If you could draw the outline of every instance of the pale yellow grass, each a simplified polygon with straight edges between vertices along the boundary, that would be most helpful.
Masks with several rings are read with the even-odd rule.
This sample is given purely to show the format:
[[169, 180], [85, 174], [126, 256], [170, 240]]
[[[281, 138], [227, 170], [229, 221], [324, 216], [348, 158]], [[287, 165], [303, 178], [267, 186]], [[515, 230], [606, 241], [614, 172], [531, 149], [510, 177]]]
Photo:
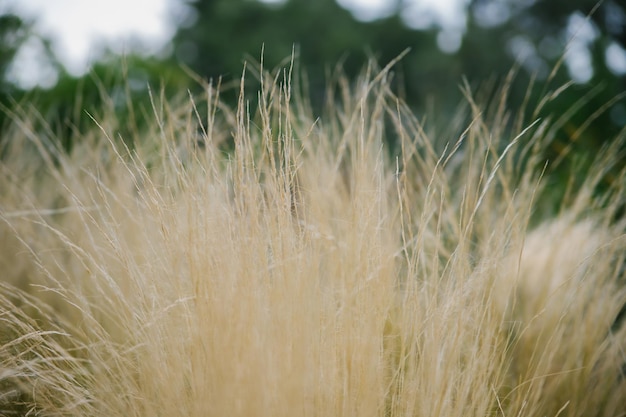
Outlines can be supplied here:
[[[619, 172], [602, 195], [595, 193], [606, 169], [619, 162], [613, 148], [599, 157], [595, 170], [554, 219], [530, 220], [550, 182], [540, 156], [549, 139], [550, 120], [529, 120], [511, 123], [503, 107], [484, 113], [469, 97], [470, 122], [447, 147], [425, 133], [420, 123], [389, 90], [388, 69], [373, 77], [367, 72], [353, 89], [339, 81], [336, 95], [342, 98], [315, 120], [303, 100], [292, 89], [288, 74], [266, 75], [256, 104], [241, 100], [236, 110], [221, 104], [214, 88], [206, 86], [206, 97], [180, 104], [153, 97], [155, 121], [131, 150], [123, 145], [114, 113], [93, 116], [94, 129], [80, 134], [70, 154], [57, 150], [48, 133], [27, 110], [16, 111], [0, 164], [0, 267], [3, 283], [0, 289], [0, 409], [5, 415], [96, 416], [428, 416], [613, 416], [626, 415], [625, 326], [614, 322], [625, 302], [624, 269], [626, 238], [618, 210], [624, 199], [624, 172]], [[388, 149], [394, 140], [402, 145], [398, 151]], [[202, 99], [208, 111], [196, 114]]]

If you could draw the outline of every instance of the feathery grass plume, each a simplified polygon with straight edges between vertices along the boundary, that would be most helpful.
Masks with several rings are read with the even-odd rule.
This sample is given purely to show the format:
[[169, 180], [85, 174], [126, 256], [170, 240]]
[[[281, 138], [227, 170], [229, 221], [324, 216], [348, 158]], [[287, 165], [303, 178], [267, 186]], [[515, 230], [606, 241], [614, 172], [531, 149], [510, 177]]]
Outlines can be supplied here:
[[[70, 153], [60, 150], [43, 122], [27, 109], [16, 109], [0, 163], [0, 266], [4, 276], [0, 291], [0, 409], [4, 415], [105, 416], [489, 416], [612, 416], [625, 414], [626, 326], [619, 322], [624, 304], [625, 224], [618, 214], [626, 190], [623, 167], [602, 195], [595, 192], [608, 167], [619, 164], [619, 146], [600, 155], [583, 185], [554, 218], [530, 219], [540, 210], [550, 172], [540, 154], [549, 139], [550, 119], [512, 122], [505, 106], [506, 87], [494, 110], [482, 109], [468, 91], [469, 123], [448, 146], [439, 147], [410, 110], [389, 90], [390, 66], [378, 71], [371, 65], [353, 86], [342, 79], [329, 87], [329, 97], [341, 97], [314, 120], [303, 96], [292, 85], [291, 68], [271, 73], [260, 68], [261, 87], [256, 104], [244, 101], [243, 89], [236, 110], [220, 102], [219, 89], [204, 83], [205, 97], [171, 101], [153, 95], [154, 123], [132, 147], [117, 137], [114, 112], [93, 118], [94, 129], [76, 136]], [[397, 154], [388, 147], [394, 139], [399, 144]]]

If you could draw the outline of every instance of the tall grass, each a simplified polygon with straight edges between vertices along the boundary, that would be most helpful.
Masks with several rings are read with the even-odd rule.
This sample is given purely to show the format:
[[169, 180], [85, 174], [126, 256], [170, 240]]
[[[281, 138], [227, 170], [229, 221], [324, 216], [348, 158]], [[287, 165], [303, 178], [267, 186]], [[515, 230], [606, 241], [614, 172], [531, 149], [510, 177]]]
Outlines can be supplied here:
[[[626, 237], [620, 211], [626, 189], [618, 139], [598, 157], [582, 186], [569, 191], [556, 216], [542, 217], [543, 202], [551, 193], [551, 167], [540, 157], [552, 138], [550, 119], [523, 120], [506, 113], [506, 87], [493, 107], [483, 108], [468, 94], [468, 112], [455, 137], [434, 138], [389, 88], [389, 67], [376, 73], [370, 69], [352, 86], [342, 80], [329, 87], [328, 96], [337, 98], [320, 118], [314, 118], [303, 95], [292, 86], [290, 71], [263, 74], [257, 102], [245, 102], [243, 90], [237, 109], [221, 103], [217, 88], [205, 84], [205, 97], [171, 101], [153, 96], [154, 123], [131, 145], [117, 136], [118, 126], [113, 112], [93, 116], [93, 129], [76, 135], [71, 153], [58, 149], [52, 133], [27, 108], [15, 109], [0, 163], [0, 271], [0, 409], [4, 415], [126, 416], [617, 416], [626, 414], [626, 327], [618, 320], [626, 300], [624, 281]], [[613, 180], [600, 187], [610, 170]]]

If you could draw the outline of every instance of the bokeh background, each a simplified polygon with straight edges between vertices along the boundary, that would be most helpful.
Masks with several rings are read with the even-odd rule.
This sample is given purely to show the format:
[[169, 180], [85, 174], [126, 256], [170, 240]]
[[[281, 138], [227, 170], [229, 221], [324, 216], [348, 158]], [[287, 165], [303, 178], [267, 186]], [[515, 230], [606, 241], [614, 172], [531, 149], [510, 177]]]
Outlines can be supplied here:
[[[461, 86], [466, 79], [474, 91], [479, 91], [487, 102], [514, 67], [517, 71], [507, 104], [512, 112], [521, 111], [530, 91], [530, 101], [536, 102], [569, 81], [571, 86], [543, 109], [546, 114], [567, 114], [552, 148], [554, 154], [592, 155], [609, 141], [624, 135], [626, 113], [626, 3], [622, 0], [373, 0], [96, 0], [0, 0], [0, 127], [7, 127], [12, 109], [35, 102], [38, 111], [63, 138], [63, 132], [92, 121], [80, 111], [101, 106], [104, 91], [121, 113], [137, 103], [146, 104], [148, 86], [173, 94], [199, 90], [200, 85], [188, 76], [191, 72], [221, 85], [225, 101], [236, 97], [244, 61], [259, 62], [262, 49], [265, 69], [285, 67], [294, 51], [298, 70], [303, 71], [314, 110], [328, 99], [325, 85], [340, 73], [353, 80], [372, 58], [382, 66], [410, 47], [410, 51], [394, 69], [396, 90], [420, 117], [435, 125], [445, 126], [463, 101]], [[133, 100], [115, 99], [117, 95], [131, 95]], [[254, 76], [246, 81], [254, 92]]]

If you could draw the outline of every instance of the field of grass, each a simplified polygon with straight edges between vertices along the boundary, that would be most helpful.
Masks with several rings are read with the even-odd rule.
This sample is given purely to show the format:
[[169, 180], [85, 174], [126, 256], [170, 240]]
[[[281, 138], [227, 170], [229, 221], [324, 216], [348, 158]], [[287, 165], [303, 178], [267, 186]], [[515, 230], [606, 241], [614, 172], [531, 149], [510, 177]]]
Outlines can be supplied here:
[[552, 189], [552, 162], [541, 157], [553, 138], [551, 118], [524, 120], [506, 111], [506, 86], [501, 100], [484, 107], [467, 95], [467, 113], [450, 121], [448, 138], [428, 128], [390, 91], [390, 70], [368, 71], [353, 86], [338, 80], [328, 95], [337, 98], [320, 117], [313, 117], [306, 100], [292, 84], [288, 70], [265, 75], [257, 99], [231, 108], [220, 102], [217, 89], [205, 84], [205, 96], [181, 99], [152, 96], [154, 120], [132, 143], [122, 136], [113, 111], [93, 115], [93, 129], [76, 133], [71, 153], [60, 150], [53, 132], [26, 106], [16, 106], [0, 152], [0, 415], [143, 417], [162, 416], [385, 416], [463, 417], [474, 416], [626, 416], [626, 324], [620, 322], [626, 300], [626, 224], [623, 213], [626, 189], [622, 136], [598, 155], [591, 171], [562, 193]]

